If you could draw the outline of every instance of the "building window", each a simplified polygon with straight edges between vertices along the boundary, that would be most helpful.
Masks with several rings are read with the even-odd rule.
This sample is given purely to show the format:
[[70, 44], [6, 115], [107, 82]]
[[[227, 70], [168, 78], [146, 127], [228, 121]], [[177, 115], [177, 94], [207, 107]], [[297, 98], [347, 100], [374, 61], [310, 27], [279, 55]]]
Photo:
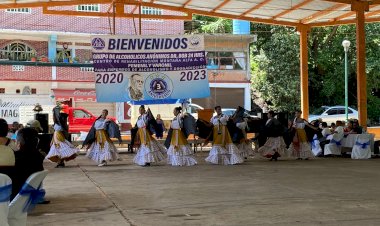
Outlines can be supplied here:
[[13, 13], [31, 13], [31, 8], [14, 8], [10, 9], [6, 9], [6, 12]]
[[36, 88], [32, 88], [31, 90], [31, 94], [37, 94], [37, 92]]
[[78, 5], [77, 7], [77, 11], [86, 12], [100, 12], [100, 4], [87, 4], [85, 5]]
[[243, 52], [207, 52], [207, 68], [209, 69], [224, 70], [246, 70], [246, 61], [247, 63], [246, 54]]
[[[163, 10], [161, 9], [150, 7], [144, 7], [144, 5], [141, 9], [141, 14], [146, 15], [163, 15]], [[164, 20], [154, 19], [143, 19], [146, 21], [154, 21], [161, 22]]]
[[20, 89], [16, 89], [16, 94], [20, 94]]
[[5, 88], [0, 88], [0, 94], [4, 94], [5, 92]]
[[15, 61], [28, 61], [30, 60], [32, 56], [34, 56], [36, 52], [34, 49], [27, 45], [23, 43], [18, 42], [14, 42], [8, 45], [4, 48], [0, 50], [0, 55], [2, 59], [7, 59]]

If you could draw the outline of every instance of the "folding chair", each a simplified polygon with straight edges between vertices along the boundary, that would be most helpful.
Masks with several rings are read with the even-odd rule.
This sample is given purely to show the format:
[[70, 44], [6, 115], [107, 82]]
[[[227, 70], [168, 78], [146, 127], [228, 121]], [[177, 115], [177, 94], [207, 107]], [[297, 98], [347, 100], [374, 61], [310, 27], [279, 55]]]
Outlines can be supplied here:
[[34, 205], [43, 200], [45, 194], [45, 190], [41, 189], [42, 182], [48, 173], [48, 170], [37, 172], [31, 175], [24, 184], [22, 188], [15, 198], [12, 201], [9, 205], [8, 222], [9, 226], [26, 226], [28, 210], [29, 212], [34, 206]]
[[9, 206], [10, 198], [12, 190], [12, 182], [9, 176], [8, 176], [4, 174], [0, 174], [0, 225], [3, 226], [8, 226], [8, 218], [7, 220], [9, 210]]
[[326, 144], [324, 148], [324, 155], [341, 155], [341, 142], [343, 138], [343, 135], [336, 133], [334, 134], [333, 134], [332, 138], [329, 144]]
[[354, 159], [367, 159], [371, 158], [370, 139], [370, 135], [368, 134], [361, 134], [357, 136], [356, 140], [351, 153], [351, 158]]
[[320, 145], [320, 142], [317, 136], [317, 134], [314, 134], [313, 139], [311, 143], [312, 147], [312, 151], [315, 157], [316, 156], [317, 156], [321, 154], [322, 153], [322, 149]]

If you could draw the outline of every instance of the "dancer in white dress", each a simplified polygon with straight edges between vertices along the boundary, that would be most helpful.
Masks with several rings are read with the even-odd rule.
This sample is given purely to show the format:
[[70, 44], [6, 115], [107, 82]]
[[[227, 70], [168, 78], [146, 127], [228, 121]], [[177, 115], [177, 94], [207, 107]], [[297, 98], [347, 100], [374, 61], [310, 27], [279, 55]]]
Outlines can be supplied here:
[[205, 160], [210, 163], [217, 164], [232, 165], [241, 163], [245, 160], [240, 156], [240, 152], [236, 145], [232, 141], [231, 137], [226, 125], [229, 117], [223, 114], [220, 106], [216, 106], [215, 109], [217, 115], [211, 118], [210, 122], [214, 125], [213, 130], [213, 144], [208, 156]]
[[275, 118], [274, 117], [274, 112], [272, 111], [267, 112], [268, 119], [265, 125], [265, 134], [267, 138], [266, 142], [263, 146], [258, 149], [258, 151], [261, 155], [265, 157], [270, 158], [271, 162], [273, 160], [277, 161], [277, 158], [284, 156], [287, 150], [286, 145], [284, 141], [283, 136], [284, 129], [280, 122]]
[[[103, 166], [107, 165], [107, 162], [110, 161], [121, 160], [118, 154], [117, 148], [113, 143], [106, 129], [108, 123], [114, 123], [109, 119], [107, 119], [108, 111], [107, 109], [104, 109], [100, 117], [96, 120], [85, 141], [83, 144], [84, 145], [90, 146], [87, 153], [87, 157], [98, 163], [98, 166]], [[118, 140], [121, 141], [121, 139]]]
[[253, 155], [253, 153], [252, 142], [248, 139], [247, 138], [247, 134], [246, 130], [248, 127], [248, 123], [246, 118], [244, 118], [244, 119], [242, 122], [236, 123], [236, 127], [240, 129], [242, 131], [243, 137], [240, 141], [240, 142], [237, 146], [241, 154], [241, 156], [243, 159], [247, 159], [248, 157]]
[[177, 107], [172, 111], [175, 117], [171, 123], [171, 135], [170, 139], [171, 139], [167, 154], [168, 155], [167, 160], [168, 164], [175, 166], [192, 166], [198, 164], [194, 157], [194, 153], [187, 141], [181, 129], [183, 126], [183, 118], [182, 120], [183, 115], [180, 114], [182, 109], [181, 107]]
[[138, 148], [137, 153], [133, 161], [138, 165], [143, 166], [150, 166], [151, 163], [157, 163], [161, 161], [165, 158], [164, 155], [166, 152], [166, 148], [155, 139], [152, 136], [152, 134], [149, 129], [149, 121], [152, 120], [152, 115], [146, 112], [144, 105], [141, 105], [139, 109], [140, 115], [136, 124], [138, 128], [136, 139], [137, 139], [136, 143], [138, 144]]
[[303, 111], [299, 110], [295, 112], [295, 119], [294, 119], [292, 127], [295, 131], [295, 133], [292, 142], [289, 147], [289, 151], [291, 152], [293, 157], [294, 157], [298, 160], [302, 160], [303, 159], [308, 160], [309, 158], [313, 158], [314, 156], [311, 149], [311, 145], [308, 140], [307, 137], [305, 130], [305, 126], [309, 126], [311, 128], [316, 129], [308, 123], [305, 119], [301, 118], [300, 117]]
[[67, 124], [65, 122], [65, 118], [67, 118], [67, 113], [61, 112], [62, 108], [60, 103], [58, 102], [56, 107], [53, 109], [54, 131], [53, 137], [51, 143], [51, 147], [46, 159], [57, 163], [57, 167], [65, 167], [65, 161], [69, 161], [75, 159], [79, 152], [79, 149], [75, 147], [67, 140], [65, 136], [68, 132]]

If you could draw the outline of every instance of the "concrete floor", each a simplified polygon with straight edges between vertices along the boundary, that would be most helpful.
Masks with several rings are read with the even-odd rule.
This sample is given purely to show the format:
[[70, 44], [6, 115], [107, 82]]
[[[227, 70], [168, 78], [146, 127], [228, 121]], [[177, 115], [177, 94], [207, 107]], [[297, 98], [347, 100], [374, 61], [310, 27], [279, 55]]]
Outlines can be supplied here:
[[55, 169], [53, 164], [47, 162], [45, 167], [51, 171], [43, 184], [51, 204], [38, 206], [28, 217], [28, 225], [42, 225], [67, 226], [84, 225], [89, 226], [118, 225], [161, 225], [165, 226], [176, 225], [257, 225], [261, 226], [272, 225], [290, 226], [297, 225], [350, 225], [354, 226], [373, 225], [380, 226], [380, 199], [379, 195], [380, 183], [380, 160], [353, 160], [340, 158], [320, 159], [305, 161], [297, 161], [293, 160], [273, 162], [250, 159], [245, 164], [234, 166], [215, 166], [206, 164], [203, 160], [207, 153], [197, 153], [199, 165], [192, 167], [172, 167], [164, 165], [148, 167], [140, 167], [132, 164], [133, 154], [122, 154], [124, 161], [111, 163], [108, 167], [98, 167], [94, 163], [82, 156], [67, 164], [66, 168]]

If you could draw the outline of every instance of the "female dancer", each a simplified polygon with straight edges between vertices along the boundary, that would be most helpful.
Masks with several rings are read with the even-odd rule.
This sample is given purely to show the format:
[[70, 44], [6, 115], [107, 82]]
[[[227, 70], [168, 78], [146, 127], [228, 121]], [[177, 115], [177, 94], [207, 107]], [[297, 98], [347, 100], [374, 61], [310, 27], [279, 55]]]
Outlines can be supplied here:
[[176, 166], [190, 166], [198, 164], [193, 155], [194, 154], [185, 137], [181, 129], [183, 126], [183, 122], [181, 113], [182, 107], [177, 107], [172, 111], [175, 117], [171, 123], [171, 131], [172, 129], [171, 137], [170, 146], [167, 153], [168, 156], [167, 161], [169, 165]]
[[290, 144], [289, 151], [291, 151], [292, 155], [298, 159], [296, 160], [301, 160], [303, 159], [308, 160], [308, 159], [313, 157], [314, 156], [311, 150], [311, 145], [308, 141], [307, 136], [305, 130], [305, 126], [309, 126], [310, 128], [315, 129], [315, 128], [308, 123], [305, 119], [301, 118], [300, 117], [303, 111], [299, 110], [298, 109], [295, 113], [295, 119], [294, 119], [292, 127], [295, 132], [294, 136], [293, 137], [292, 143]]
[[246, 130], [248, 126], [247, 119], [245, 118], [242, 122], [236, 123], [236, 127], [240, 129], [242, 131], [243, 137], [240, 141], [240, 142], [237, 146], [241, 153], [241, 157], [244, 159], [246, 159], [251, 155], [253, 155], [252, 143], [251, 141], [247, 139], [247, 134]]
[[64, 167], [65, 165], [64, 161], [69, 161], [76, 158], [79, 149], [74, 147], [65, 137], [65, 134], [67, 134], [67, 125], [65, 122], [64, 118], [66, 114], [61, 112], [62, 108], [59, 102], [53, 110], [54, 132], [50, 150], [46, 158], [47, 159], [53, 162], [56, 162], [57, 164], [56, 168], [60, 167]]
[[166, 148], [156, 140], [152, 136], [151, 132], [149, 129], [150, 125], [149, 122], [153, 117], [152, 115], [146, 112], [144, 105], [141, 105], [139, 109], [140, 115], [138, 118], [137, 125], [138, 129], [136, 138], [138, 141], [134, 143], [140, 144], [138, 150], [133, 162], [141, 166], [150, 166], [151, 163], [156, 163], [162, 161], [166, 152]]
[[287, 148], [286, 150], [286, 145], [282, 136], [283, 134], [284, 129], [279, 121], [275, 118], [274, 117], [274, 112], [272, 111], [267, 112], [268, 119], [265, 125], [265, 134], [267, 138], [266, 142], [263, 146], [258, 149], [258, 151], [262, 156], [270, 158], [271, 162], [273, 160], [277, 161], [277, 158], [285, 155]]
[[214, 125], [213, 130], [213, 143], [212, 148], [209, 153], [209, 156], [205, 160], [208, 162], [215, 164], [233, 165], [235, 164], [242, 163], [244, 160], [241, 158], [239, 150], [236, 146], [232, 141], [230, 134], [226, 126], [229, 118], [226, 115], [222, 114], [221, 107], [216, 105], [215, 110], [217, 115], [211, 118], [210, 122]]
[[[92, 127], [83, 144], [83, 146], [87, 146], [88, 152], [87, 157], [98, 163], [98, 166], [106, 166], [108, 161], [121, 160], [118, 154], [117, 148], [116, 147], [111, 140], [107, 131], [107, 126], [112, 128], [114, 130], [118, 130], [117, 126], [112, 120], [107, 119], [108, 111], [107, 109], [104, 109], [101, 114], [95, 122]], [[119, 141], [121, 141], [120, 132], [118, 134]]]

